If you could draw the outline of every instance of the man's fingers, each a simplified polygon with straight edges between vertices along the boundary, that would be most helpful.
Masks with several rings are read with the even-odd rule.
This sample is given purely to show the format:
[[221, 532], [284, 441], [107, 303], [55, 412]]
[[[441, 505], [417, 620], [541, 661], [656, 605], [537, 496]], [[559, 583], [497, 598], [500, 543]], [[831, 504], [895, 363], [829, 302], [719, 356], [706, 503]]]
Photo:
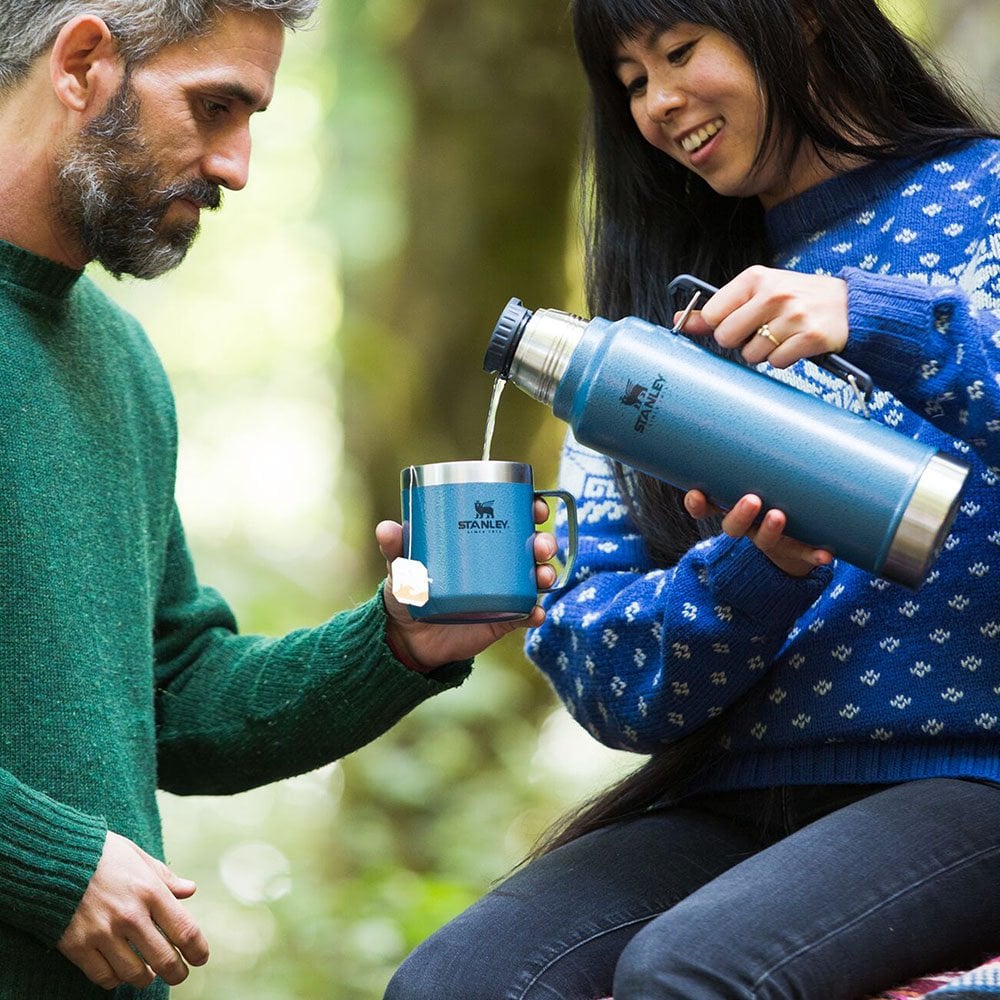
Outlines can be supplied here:
[[[174, 961], [182, 959], [190, 965], [199, 966], [206, 964], [209, 957], [209, 948], [207, 940], [196, 922], [186, 910], [171, 899], [166, 905], [155, 908], [152, 915], [161, 934], [158, 953], [165, 964], [172, 965]], [[144, 952], [147, 962], [152, 957]]]
[[123, 983], [142, 989], [150, 985], [155, 977], [155, 973], [140, 956], [129, 946], [127, 941], [121, 939], [104, 946], [101, 953], [103, 958], [111, 969], [116, 980], [116, 985]]
[[149, 910], [142, 907], [121, 913], [113, 923], [111, 940], [102, 946], [102, 953], [121, 981], [140, 988], [148, 986], [156, 974], [172, 986], [186, 980], [188, 973], [187, 963], [203, 965], [209, 956], [207, 944], [197, 925], [164, 886], [157, 891], [159, 898], [151, 900]]
[[184, 878], [176, 874], [166, 864], [150, 855], [134, 844], [136, 850], [153, 870], [156, 875], [167, 887], [176, 898], [186, 899], [193, 895], [197, 888], [196, 883], [192, 880]]
[[543, 532], [537, 532], [534, 538], [533, 545], [534, 560], [538, 563], [546, 563], [556, 555], [558, 551], [558, 546], [555, 538], [551, 533]]
[[[178, 985], [188, 977], [188, 967], [175, 948], [154, 927], [139, 939], [131, 941], [135, 957], [140, 960], [149, 977], [145, 983], [141, 982], [141, 972], [133, 967], [130, 976], [123, 975], [123, 980], [138, 986], [148, 985], [154, 974], [159, 976], [170, 985]], [[121, 965], [116, 964], [116, 968], [121, 972]]]
[[123, 981], [100, 951], [91, 950], [76, 963], [87, 978], [100, 988], [110, 991], [118, 987]]
[[375, 529], [375, 537], [384, 558], [390, 562], [402, 553], [402, 527], [397, 522], [386, 520], [378, 523]]

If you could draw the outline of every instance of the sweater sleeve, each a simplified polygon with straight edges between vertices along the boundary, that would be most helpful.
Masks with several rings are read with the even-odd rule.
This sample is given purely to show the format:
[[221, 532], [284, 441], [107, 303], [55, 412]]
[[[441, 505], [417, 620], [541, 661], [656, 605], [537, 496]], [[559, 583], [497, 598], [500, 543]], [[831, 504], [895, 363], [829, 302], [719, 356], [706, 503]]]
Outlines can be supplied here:
[[850, 337], [844, 356], [866, 369], [880, 387], [890, 390], [904, 405], [939, 429], [974, 448], [990, 465], [1000, 466], [1000, 232], [996, 231], [1000, 218], [991, 214], [975, 244], [974, 253], [954, 284], [929, 283], [847, 267], [839, 275], [847, 281]]
[[407, 669], [395, 658], [387, 644], [381, 590], [360, 606], [336, 615], [320, 627], [298, 630], [280, 638], [238, 634], [233, 614], [218, 593], [197, 583], [176, 511], [164, 588], [159, 604], [156, 634], [157, 734], [160, 787], [181, 794], [231, 793], [312, 769], [348, 754], [377, 737], [423, 700], [463, 683], [471, 668], [471, 661], [448, 664], [426, 675]]
[[[647, 754], [698, 729], [760, 680], [787, 637], [797, 618], [813, 603], [832, 576], [827, 566], [800, 580], [781, 572], [747, 540], [718, 536], [696, 545], [671, 569], [654, 569], [623, 507], [606, 459], [568, 439], [563, 454], [561, 480], [578, 500], [580, 527], [579, 552], [571, 588], [549, 600], [547, 620], [527, 636], [527, 654], [548, 678], [571, 714], [602, 744]], [[565, 529], [556, 525], [561, 542]]]
[[105, 820], [75, 810], [27, 786], [8, 771], [0, 769], [0, 920], [31, 935], [48, 947], [55, 945], [78, 907], [102, 854], [107, 831]]

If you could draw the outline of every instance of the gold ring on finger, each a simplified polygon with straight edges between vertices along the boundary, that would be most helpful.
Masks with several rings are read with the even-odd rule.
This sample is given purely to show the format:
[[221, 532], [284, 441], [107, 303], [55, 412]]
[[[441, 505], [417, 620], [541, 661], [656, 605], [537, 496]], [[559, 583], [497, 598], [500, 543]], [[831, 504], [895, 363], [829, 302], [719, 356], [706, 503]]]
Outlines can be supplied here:
[[769, 340], [775, 347], [779, 347], [781, 342], [776, 338], [770, 330], [769, 326], [766, 322], [757, 329], [756, 334]]

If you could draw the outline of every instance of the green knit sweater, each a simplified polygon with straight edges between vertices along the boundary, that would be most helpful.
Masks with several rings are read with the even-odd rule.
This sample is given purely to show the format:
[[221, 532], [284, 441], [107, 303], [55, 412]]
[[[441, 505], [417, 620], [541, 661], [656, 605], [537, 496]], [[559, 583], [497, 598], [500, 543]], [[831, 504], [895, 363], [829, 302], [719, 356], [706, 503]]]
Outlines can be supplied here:
[[[425, 698], [463, 682], [470, 664], [451, 664], [426, 677], [403, 667], [386, 647], [382, 595], [319, 626], [276, 639], [238, 634], [232, 613], [218, 593], [197, 583], [174, 502], [176, 427], [171, 391], [159, 361], [139, 325], [81, 274], [0, 241], [0, 851], [0, 999], [72, 1000], [106, 996], [53, 948], [76, 909], [100, 857], [107, 828], [124, 835], [155, 856], [163, 857], [155, 788], [196, 794], [234, 792], [323, 765], [372, 740]], [[165, 998], [168, 988], [159, 980], [149, 990], [118, 989], [115, 998]]]

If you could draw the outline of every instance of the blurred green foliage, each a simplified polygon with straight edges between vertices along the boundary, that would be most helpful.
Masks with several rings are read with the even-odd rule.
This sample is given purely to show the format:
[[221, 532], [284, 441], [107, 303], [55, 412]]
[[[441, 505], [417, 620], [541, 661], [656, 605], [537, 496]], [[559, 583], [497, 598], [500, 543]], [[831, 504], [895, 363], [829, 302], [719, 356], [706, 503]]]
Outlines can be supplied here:
[[[479, 367], [487, 336], [507, 298], [515, 294], [529, 305], [582, 309], [574, 200], [583, 89], [562, 4], [474, 4], [464, 0], [327, 0], [313, 30], [290, 37], [272, 109], [256, 123], [251, 183], [211, 219], [182, 269], [153, 283], [101, 281], [143, 321], [164, 357], [177, 395], [182, 440], [178, 494], [201, 577], [227, 594], [245, 630], [278, 634], [369, 597], [384, 572], [371, 534], [375, 522], [398, 513], [398, 471], [406, 463], [479, 456], [491, 382]], [[190, 906], [212, 943], [213, 960], [174, 992], [178, 998], [377, 1000], [393, 970], [411, 948], [510, 870], [557, 815], [639, 761], [602, 749], [572, 723], [522, 655], [519, 634], [483, 654], [465, 687], [426, 703], [373, 745], [319, 771], [237, 796], [217, 799], [161, 797], [169, 863], [201, 886]], [[996, 93], [998, 10], [995, 0], [887, 0], [886, 6], [915, 34], [971, 73], [974, 90]], [[562, 426], [533, 401], [508, 391], [501, 407], [494, 456], [533, 461], [541, 486], [553, 483]]]

